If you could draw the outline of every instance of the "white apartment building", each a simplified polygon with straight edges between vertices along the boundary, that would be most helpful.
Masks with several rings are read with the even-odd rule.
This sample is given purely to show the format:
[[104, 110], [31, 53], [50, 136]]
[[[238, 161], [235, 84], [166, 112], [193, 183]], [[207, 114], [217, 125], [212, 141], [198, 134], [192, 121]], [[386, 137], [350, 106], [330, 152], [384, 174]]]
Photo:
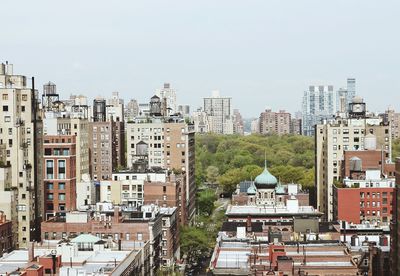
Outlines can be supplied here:
[[234, 132], [233, 122], [232, 101], [231, 97], [222, 97], [219, 95], [219, 91], [214, 91], [211, 97], [204, 98], [204, 111], [209, 118], [210, 132], [221, 134], [233, 134]]
[[[12, 210], [4, 210], [6, 214], [11, 214], [10, 218], [16, 218], [15, 223], [18, 235], [18, 238], [16, 246], [20, 248], [26, 248], [28, 243], [32, 239], [38, 239], [40, 215], [43, 207], [41, 204], [42, 200], [42, 190], [40, 185], [42, 177], [42, 166], [41, 162], [42, 150], [42, 122], [39, 115], [38, 104], [38, 92], [28, 86], [28, 80], [25, 76], [13, 74], [13, 65], [7, 63], [5, 64], [0, 64], [0, 97], [1, 101], [0, 114], [0, 145], [3, 149], [5, 154], [3, 167], [6, 167], [11, 181], [5, 183], [9, 186], [3, 188], [8, 191], [14, 189], [15, 193], [9, 196], [15, 196], [16, 209]], [[4, 189], [0, 193], [5, 193]], [[11, 204], [8, 208], [12, 208]]]

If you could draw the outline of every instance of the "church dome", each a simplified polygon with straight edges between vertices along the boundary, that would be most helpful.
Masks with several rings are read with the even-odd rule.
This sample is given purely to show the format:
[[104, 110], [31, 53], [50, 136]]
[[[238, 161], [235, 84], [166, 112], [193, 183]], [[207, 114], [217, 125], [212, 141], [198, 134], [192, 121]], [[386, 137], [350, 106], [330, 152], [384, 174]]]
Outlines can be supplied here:
[[255, 186], [253, 185], [255, 184], [251, 184], [247, 190], [247, 194], [250, 195], [255, 195], [257, 191]]
[[266, 166], [263, 172], [255, 178], [255, 183], [257, 187], [262, 186], [275, 186], [278, 182], [275, 176], [272, 175], [268, 170]]

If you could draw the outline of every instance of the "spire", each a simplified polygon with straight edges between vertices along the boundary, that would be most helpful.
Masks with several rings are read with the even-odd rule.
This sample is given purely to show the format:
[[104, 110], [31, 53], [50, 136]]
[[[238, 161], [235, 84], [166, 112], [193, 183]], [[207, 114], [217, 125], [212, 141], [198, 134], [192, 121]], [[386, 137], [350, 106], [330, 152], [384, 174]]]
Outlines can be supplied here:
[[265, 169], [267, 169], [267, 164], [266, 153], [266, 149], [264, 153], [265, 157], [264, 155], [265, 163]]

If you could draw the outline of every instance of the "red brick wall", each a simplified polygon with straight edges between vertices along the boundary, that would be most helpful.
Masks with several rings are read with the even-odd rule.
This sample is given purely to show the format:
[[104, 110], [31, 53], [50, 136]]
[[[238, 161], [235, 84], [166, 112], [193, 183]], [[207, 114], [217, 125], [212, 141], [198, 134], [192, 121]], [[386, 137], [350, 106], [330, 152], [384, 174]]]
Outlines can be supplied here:
[[338, 220], [344, 220], [350, 222], [356, 223], [360, 223], [360, 190], [357, 188], [344, 188], [337, 190], [337, 198]]

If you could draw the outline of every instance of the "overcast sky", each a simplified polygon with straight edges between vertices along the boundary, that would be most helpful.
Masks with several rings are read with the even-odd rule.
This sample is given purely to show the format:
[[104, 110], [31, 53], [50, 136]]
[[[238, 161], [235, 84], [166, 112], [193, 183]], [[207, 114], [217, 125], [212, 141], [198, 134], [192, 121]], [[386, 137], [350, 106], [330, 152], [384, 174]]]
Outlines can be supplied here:
[[1, 3], [0, 61], [14, 63], [14, 73], [36, 77], [39, 85], [47, 81], [55, 82], [63, 98], [69, 97], [70, 93], [109, 97], [112, 91], [118, 91], [126, 101], [131, 98], [146, 102], [164, 82], [169, 82], [177, 90], [178, 104], [190, 104], [193, 109], [202, 105], [202, 97], [210, 95], [212, 90], [220, 90], [221, 95], [232, 96], [234, 107], [240, 109], [244, 117], [258, 116], [265, 107], [295, 111], [300, 110], [303, 91], [311, 84], [332, 84], [336, 89], [346, 85], [346, 77], [355, 77], [357, 81], [357, 93], [364, 97], [370, 110], [385, 110], [390, 104], [400, 111], [400, 1], [340, 0], [333, 1], [309, 0], [262, 0], [158, 1], [101, 1], [97, 0], [73, 1], [22, 1], [14, 0]]

